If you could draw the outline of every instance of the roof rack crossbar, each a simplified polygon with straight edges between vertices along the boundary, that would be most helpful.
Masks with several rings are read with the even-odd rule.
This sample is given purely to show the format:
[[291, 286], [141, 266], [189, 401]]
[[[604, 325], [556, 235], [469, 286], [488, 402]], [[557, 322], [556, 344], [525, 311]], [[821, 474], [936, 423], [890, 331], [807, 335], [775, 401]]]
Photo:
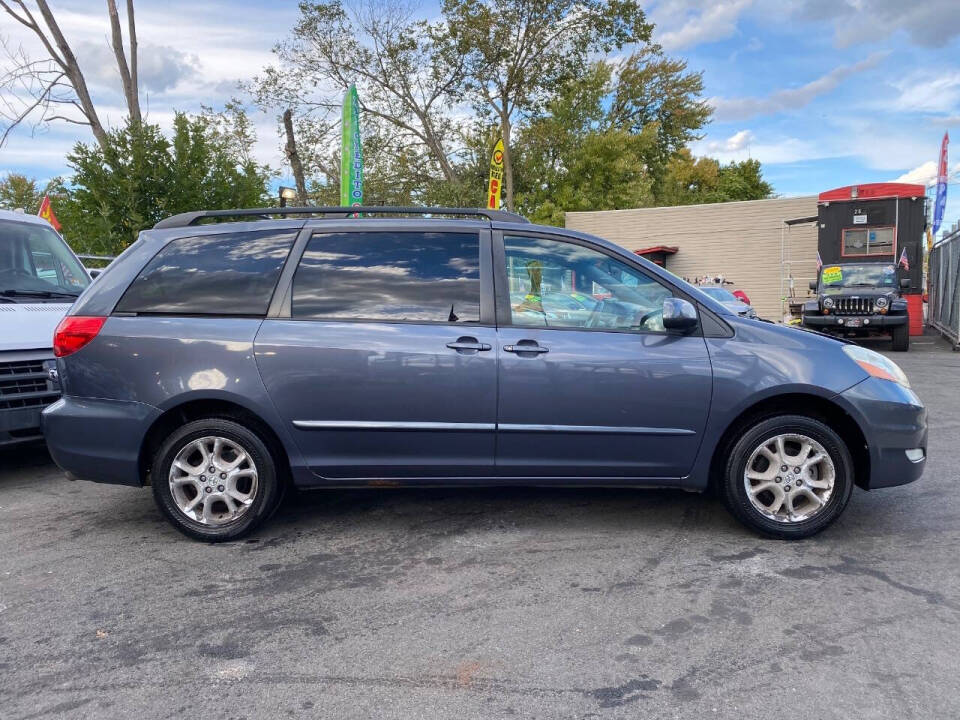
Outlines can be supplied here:
[[508, 211], [479, 208], [413, 207], [387, 206], [358, 206], [350, 207], [330, 206], [322, 207], [308, 206], [306, 207], [255, 208], [224, 210], [204, 210], [182, 213], [165, 218], [154, 225], [154, 229], [178, 228], [196, 225], [200, 220], [209, 218], [244, 217], [252, 216], [262, 219], [268, 219], [272, 216], [301, 215], [339, 215], [345, 218], [357, 213], [368, 214], [450, 215], [460, 215], [481, 217], [491, 221], [529, 223], [527, 219], [520, 215]]

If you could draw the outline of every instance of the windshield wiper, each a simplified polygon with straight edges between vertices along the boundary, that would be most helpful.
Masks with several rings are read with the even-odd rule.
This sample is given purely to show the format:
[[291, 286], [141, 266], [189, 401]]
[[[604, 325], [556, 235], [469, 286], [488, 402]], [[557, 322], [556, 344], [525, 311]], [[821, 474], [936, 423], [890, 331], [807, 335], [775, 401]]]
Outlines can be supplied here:
[[4, 290], [0, 290], [0, 296], [5, 297], [28, 297], [49, 298], [66, 297], [75, 298], [79, 296], [79, 293], [75, 293], [54, 291], [39, 291], [25, 290], [8, 289]]

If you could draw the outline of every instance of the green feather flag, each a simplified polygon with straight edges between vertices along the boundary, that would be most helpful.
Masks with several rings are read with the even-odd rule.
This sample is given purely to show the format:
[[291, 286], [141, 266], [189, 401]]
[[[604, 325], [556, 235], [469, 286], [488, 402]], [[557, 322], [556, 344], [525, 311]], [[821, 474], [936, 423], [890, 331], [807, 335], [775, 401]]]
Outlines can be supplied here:
[[351, 85], [344, 98], [342, 113], [341, 178], [340, 195], [341, 207], [363, 205], [363, 163], [361, 142], [359, 126], [359, 103], [357, 91], [355, 85]]

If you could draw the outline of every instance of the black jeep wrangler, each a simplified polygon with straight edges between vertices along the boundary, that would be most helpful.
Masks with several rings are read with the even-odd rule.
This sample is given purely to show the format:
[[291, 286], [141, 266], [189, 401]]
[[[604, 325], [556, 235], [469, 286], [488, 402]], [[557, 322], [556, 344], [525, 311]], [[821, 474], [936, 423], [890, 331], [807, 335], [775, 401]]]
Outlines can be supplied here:
[[906, 352], [909, 348], [909, 329], [907, 303], [901, 293], [911, 285], [908, 278], [898, 279], [895, 265], [880, 263], [859, 263], [827, 266], [822, 268], [818, 280], [810, 282], [810, 289], [816, 291], [817, 297], [806, 302], [803, 307], [802, 325], [823, 332], [850, 337], [889, 335], [892, 339], [892, 350]]

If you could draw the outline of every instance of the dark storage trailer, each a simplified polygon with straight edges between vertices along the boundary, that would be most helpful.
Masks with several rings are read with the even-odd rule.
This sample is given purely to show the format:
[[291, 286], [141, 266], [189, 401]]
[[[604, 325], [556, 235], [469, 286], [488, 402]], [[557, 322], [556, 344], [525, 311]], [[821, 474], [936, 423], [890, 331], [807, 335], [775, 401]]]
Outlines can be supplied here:
[[[818, 200], [818, 249], [823, 266], [873, 262], [894, 265], [898, 279], [909, 279], [909, 287], [902, 291], [908, 303], [911, 335], [922, 334], [922, 299], [923, 245], [926, 226], [926, 199], [924, 185], [900, 183], [874, 183], [842, 187], [820, 193]], [[902, 257], [905, 251], [908, 269], [903, 266]]]

